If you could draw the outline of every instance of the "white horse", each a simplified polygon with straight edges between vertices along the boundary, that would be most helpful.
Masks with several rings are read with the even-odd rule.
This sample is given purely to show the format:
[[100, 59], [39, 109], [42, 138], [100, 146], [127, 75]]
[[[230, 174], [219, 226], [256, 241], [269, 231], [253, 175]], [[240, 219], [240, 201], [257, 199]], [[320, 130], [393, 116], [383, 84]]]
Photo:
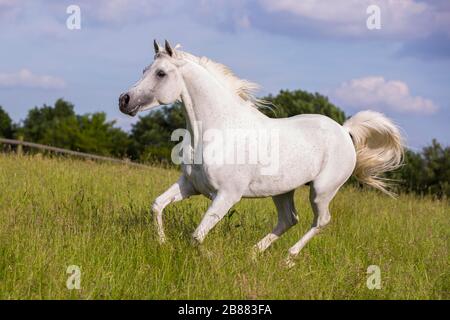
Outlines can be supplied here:
[[[201, 194], [213, 200], [193, 235], [193, 240], [200, 244], [209, 232], [241, 198], [272, 197], [278, 212], [278, 222], [274, 229], [254, 246], [257, 251], [262, 252], [298, 221], [293, 197], [295, 189], [310, 182], [310, 201], [314, 215], [311, 228], [289, 251], [288, 261], [291, 265], [294, 258], [310, 239], [330, 222], [329, 204], [339, 189], [353, 173], [360, 181], [390, 194], [384, 180], [379, 177], [381, 173], [395, 169], [401, 164], [403, 152], [402, 139], [397, 127], [382, 114], [371, 111], [361, 111], [341, 125], [326, 116], [309, 114], [280, 119], [272, 119], [257, 110], [258, 101], [252, 94], [256, 84], [238, 78], [225, 66], [203, 57], [198, 57], [171, 47], [167, 40], [163, 49], [155, 40], [155, 58], [153, 63], [144, 70], [141, 80], [119, 98], [120, 111], [133, 116], [140, 111], [182, 100], [187, 122], [187, 128], [192, 138], [189, 143], [193, 151], [199, 153], [205, 159], [207, 149], [221, 150], [222, 144], [213, 139], [203, 139], [202, 133], [211, 130], [222, 132], [229, 130], [257, 130], [277, 133], [277, 140], [269, 144], [268, 151], [277, 150], [276, 170], [267, 174], [262, 171], [267, 165], [258, 160], [251, 163], [220, 163], [204, 161], [200, 163], [186, 163], [182, 165], [182, 174], [178, 181], [156, 199], [151, 207], [155, 215], [160, 243], [165, 241], [162, 217], [164, 208], [171, 203], [185, 199], [193, 195]], [[255, 144], [237, 141], [236, 154], [243, 155], [254, 153]]]

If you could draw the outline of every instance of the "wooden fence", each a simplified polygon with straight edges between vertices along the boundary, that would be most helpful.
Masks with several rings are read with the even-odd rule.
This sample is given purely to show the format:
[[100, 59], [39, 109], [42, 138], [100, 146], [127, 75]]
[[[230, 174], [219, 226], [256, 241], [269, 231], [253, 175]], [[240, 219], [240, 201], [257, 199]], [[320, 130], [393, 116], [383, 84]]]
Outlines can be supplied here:
[[80, 152], [61, 148], [55, 147], [19, 140], [0, 138], [0, 143], [12, 145], [18, 145], [18, 153], [22, 153], [22, 147], [28, 147], [36, 149], [42, 150], [79, 157], [96, 160], [103, 161], [107, 161], [111, 162], [118, 163], [140, 167], [148, 168], [149, 166], [142, 164], [130, 161], [131, 160], [124, 160], [116, 158], [108, 157]]

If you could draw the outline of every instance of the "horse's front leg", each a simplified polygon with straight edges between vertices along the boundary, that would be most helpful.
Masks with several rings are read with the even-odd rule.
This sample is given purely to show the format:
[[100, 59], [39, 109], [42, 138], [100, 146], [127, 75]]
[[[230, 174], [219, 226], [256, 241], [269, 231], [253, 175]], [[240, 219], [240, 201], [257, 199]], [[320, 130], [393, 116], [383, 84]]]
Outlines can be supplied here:
[[163, 211], [165, 207], [171, 203], [185, 199], [189, 197], [198, 193], [192, 185], [186, 178], [183, 174], [176, 183], [175, 183], [161, 195], [157, 197], [152, 205], [152, 210], [155, 217], [159, 240], [160, 243], [164, 243], [166, 238], [165, 236], [162, 218]]
[[194, 232], [193, 237], [194, 242], [198, 244], [203, 242], [204, 239], [208, 233], [227, 213], [231, 207], [241, 199], [241, 195], [237, 195], [231, 192], [219, 191], [213, 200], [210, 206], [203, 217], [201, 222]]

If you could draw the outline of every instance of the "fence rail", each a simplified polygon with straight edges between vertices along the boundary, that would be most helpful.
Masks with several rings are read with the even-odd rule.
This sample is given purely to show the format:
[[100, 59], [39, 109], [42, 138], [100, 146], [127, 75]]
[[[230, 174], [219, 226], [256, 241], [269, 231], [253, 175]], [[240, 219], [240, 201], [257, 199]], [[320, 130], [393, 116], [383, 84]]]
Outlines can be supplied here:
[[27, 147], [59, 153], [90, 159], [113, 162], [116, 163], [120, 163], [139, 167], [148, 168], [149, 166], [127, 160], [91, 154], [61, 148], [44, 145], [36, 143], [29, 142], [21, 140], [17, 140], [2, 138], [0, 138], [0, 143], [12, 145], [16, 145], [20, 147], [24, 146]]

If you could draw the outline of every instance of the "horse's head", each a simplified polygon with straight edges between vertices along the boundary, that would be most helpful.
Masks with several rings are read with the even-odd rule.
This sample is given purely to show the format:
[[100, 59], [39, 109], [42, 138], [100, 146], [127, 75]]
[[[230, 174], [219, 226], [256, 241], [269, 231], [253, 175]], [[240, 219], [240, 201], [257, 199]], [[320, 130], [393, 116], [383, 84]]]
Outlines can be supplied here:
[[154, 41], [155, 55], [154, 63], [144, 69], [142, 78], [132, 87], [128, 91], [121, 94], [119, 98], [119, 107], [122, 112], [129, 115], [134, 116], [140, 111], [147, 110], [160, 105], [165, 105], [173, 103], [180, 97], [183, 86], [183, 82], [182, 77], [178, 69], [179, 59], [177, 59], [175, 51], [171, 47], [169, 43], [165, 40], [165, 48], [160, 47], [156, 41]]

